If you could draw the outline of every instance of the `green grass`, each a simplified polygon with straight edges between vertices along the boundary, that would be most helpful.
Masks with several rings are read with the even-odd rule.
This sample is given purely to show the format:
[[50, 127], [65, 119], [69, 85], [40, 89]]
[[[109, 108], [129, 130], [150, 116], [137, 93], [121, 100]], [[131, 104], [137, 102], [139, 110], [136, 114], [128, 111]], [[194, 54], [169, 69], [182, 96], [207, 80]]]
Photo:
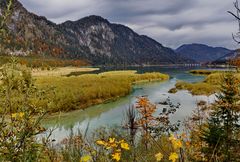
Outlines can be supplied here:
[[153, 81], [160, 80], [168, 80], [170, 76], [156, 72], [147, 73], [141, 74], [137, 74], [137, 71], [133, 70], [126, 70], [124, 71], [115, 71], [105, 72], [98, 74], [99, 76], [106, 77], [116, 77], [120, 78], [123, 77], [132, 82], [133, 83], [137, 83]]
[[191, 94], [196, 95], [206, 95], [208, 96], [213, 94], [219, 92], [220, 83], [221, 79], [223, 73], [218, 72], [218, 73], [215, 71], [211, 71], [213, 72], [207, 75], [206, 72], [205, 73], [206, 77], [203, 82], [191, 83], [180, 81], [176, 83], [175, 87], [179, 90], [188, 90]]
[[106, 102], [112, 100], [114, 100], [120, 97], [125, 96], [131, 93], [133, 85], [140, 82], [161, 81], [168, 80], [169, 76], [164, 74], [158, 73], [152, 73], [138, 74], [134, 71], [116, 71], [114, 72], [109, 72], [97, 74], [86, 74], [79, 76], [68, 77], [54, 76], [37, 77], [36, 80], [37, 86], [43, 89], [47, 89], [50, 87], [54, 87], [54, 92], [48, 93], [49, 97], [52, 98], [52, 104], [51, 102], [49, 112], [68, 111], [86, 108], [90, 106]]
[[204, 82], [212, 85], [219, 85], [222, 79], [222, 77], [223, 73], [214, 73], [210, 75], [209, 75], [205, 78]]
[[[207, 75], [203, 82], [191, 83], [180, 81], [176, 83], [175, 88], [178, 90], [188, 90], [191, 94], [196, 95], [206, 95], [208, 96], [215, 93], [219, 92], [220, 84], [221, 84], [222, 76], [225, 73], [223, 72], [219, 72], [213, 71], [212, 73]], [[240, 81], [240, 73], [235, 73], [235, 75]]]
[[206, 95], [208, 96], [219, 91], [219, 86], [215, 85], [212, 85], [204, 82], [194, 83], [189, 83], [181, 81], [180, 81], [175, 84], [177, 85], [175, 85], [178, 90], [188, 90], [191, 94], [196, 95]]
[[206, 75], [207, 75], [203, 82], [191, 83], [186, 82], [182, 81], [178, 81], [175, 86], [176, 89], [179, 90], [187, 90], [193, 95], [206, 95], [208, 96], [213, 94], [219, 92], [220, 83], [221, 79], [223, 73], [221, 72], [211, 71], [211, 73], [208, 73], [206, 69], [206, 71], [204, 70], [200, 72], [197, 70], [199, 75], [200, 73]]

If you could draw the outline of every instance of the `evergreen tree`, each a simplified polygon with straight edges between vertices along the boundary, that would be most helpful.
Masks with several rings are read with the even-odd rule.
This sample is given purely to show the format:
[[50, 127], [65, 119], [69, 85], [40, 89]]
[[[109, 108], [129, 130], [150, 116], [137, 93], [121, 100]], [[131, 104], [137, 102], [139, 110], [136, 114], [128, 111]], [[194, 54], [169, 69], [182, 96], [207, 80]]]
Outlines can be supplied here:
[[217, 100], [215, 104], [211, 107], [211, 114], [208, 120], [208, 128], [203, 132], [203, 136], [202, 138], [207, 144], [203, 151], [206, 153], [209, 161], [227, 161], [225, 162], [233, 161], [237, 158], [240, 158], [240, 157], [235, 157], [232, 155], [236, 155], [237, 148], [239, 144], [239, 140], [237, 136], [239, 133], [239, 127], [240, 111], [238, 102], [239, 100], [239, 80], [235, 76], [233, 72], [228, 72], [223, 74], [222, 78], [221, 89], [220, 93], [216, 96]]

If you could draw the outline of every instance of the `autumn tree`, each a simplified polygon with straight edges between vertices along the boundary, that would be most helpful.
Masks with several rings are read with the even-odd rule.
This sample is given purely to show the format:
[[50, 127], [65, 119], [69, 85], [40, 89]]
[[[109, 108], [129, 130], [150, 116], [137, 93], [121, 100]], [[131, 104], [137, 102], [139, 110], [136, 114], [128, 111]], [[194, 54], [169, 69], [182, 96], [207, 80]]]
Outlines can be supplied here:
[[[239, 72], [240, 64], [240, 58], [238, 57], [236, 58], [231, 59], [229, 63], [231, 64], [229, 65], [232, 65], [236, 67], [236, 71]], [[239, 56], [240, 54], [240, 49], [238, 49], [235, 51], [237, 56]]]
[[147, 97], [139, 97], [135, 108], [137, 109], [140, 114], [140, 116], [137, 122], [137, 123], [141, 128], [143, 132], [143, 140], [146, 150], [148, 147], [148, 139], [150, 135], [150, 128], [154, 126], [156, 124], [155, 117], [153, 115], [156, 111], [156, 105], [152, 104]]

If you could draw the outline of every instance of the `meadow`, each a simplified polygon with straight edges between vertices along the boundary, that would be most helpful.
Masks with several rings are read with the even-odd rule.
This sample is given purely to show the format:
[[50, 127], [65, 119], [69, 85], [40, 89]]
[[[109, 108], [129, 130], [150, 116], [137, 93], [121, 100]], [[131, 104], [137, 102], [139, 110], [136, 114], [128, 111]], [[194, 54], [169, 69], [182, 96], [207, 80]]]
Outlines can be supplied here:
[[190, 70], [189, 73], [199, 75], [209, 75], [214, 73], [218, 73], [220, 71], [210, 70], [199, 69], [197, 70]]
[[58, 68], [54, 68], [49, 70], [44, 70], [37, 68], [32, 69], [32, 74], [34, 77], [49, 76], [64, 76], [69, 75], [73, 73], [87, 73], [99, 70], [99, 68], [83, 67], [56, 67]]
[[[169, 90], [169, 92], [175, 93], [179, 90], [187, 90], [193, 95], [207, 95], [207, 96], [211, 95], [220, 91], [221, 81], [223, 79], [223, 75], [228, 72], [222, 71], [218, 71], [200, 70], [191, 70], [190, 73], [198, 75], [205, 75], [206, 77], [202, 82], [190, 83], [182, 81], [178, 81], [175, 86], [175, 87]], [[234, 76], [239, 80], [240, 80], [240, 73], [236, 72], [234, 72]]]
[[48, 110], [50, 112], [68, 111], [80, 109], [84, 109], [90, 106], [114, 100], [120, 97], [126, 96], [131, 93], [134, 84], [155, 81], [164, 81], [169, 79], [169, 76], [164, 74], [158, 73], [151, 73], [137, 74], [136, 71], [113, 71], [97, 74], [86, 74], [78, 76], [73, 76], [69, 77], [63, 76], [47, 76], [35, 77], [36, 81], [36, 85], [41, 89], [50, 90], [45, 94], [52, 100]]
[[[41, 121], [45, 118], [47, 113], [63, 111], [68, 111], [81, 108], [86, 108], [88, 105], [100, 103], [126, 95], [130, 93], [134, 84], [152, 81], [163, 81], [169, 79], [169, 76], [161, 73], [153, 73], [137, 74], [136, 71], [115, 71], [96, 74], [87, 74], [69, 77], [63, 76], [42, 76], [33, 78], [31, 74], [31, 69], [13, 62], [3, 66], [2, 73], [0, 112], [1, 121], [0, 128], [0, 161], [40, 161], [53, 162], [58, 161], [103, 162], [136, 161], [145, 162], [164, 161], [168, 162], [211, 161], [214, 157], [215, 161], [235, 161], [239, 158], [239, 134], [240, 136], [239, 124], [240, 116], [238, 104], [240, 92], [238, 78], [240, 75], [236, 73], [227, 73], [224, 75], [216, 73], [209, 75], [205, 80], [206, 84], [213, 84], [220, 80], [220, 85], [216, 103], [208, 105], [206, 102], [199, 102], [196, 109], [191, 116], [183, 122], [172, 122], [171, 120], [175, 113], [180, 108], [179, 104], [172, 103], [170, 99], [166, 99], [164, 109], [153, 103], [145, 96], [139, 96], [135, 104], [131, 105], [126, 109], [124, 118], [121, 127], [109, 128], [99, 128], [91, 134], [84, 132], [72, 133], [67, 137], [58, 143], [50, 136], [54, 129], [46, 129], [41, 125]], [[46, 135], [39, 141], [39, 135]], [[180, 131], [180, 125], [183, 129]]]

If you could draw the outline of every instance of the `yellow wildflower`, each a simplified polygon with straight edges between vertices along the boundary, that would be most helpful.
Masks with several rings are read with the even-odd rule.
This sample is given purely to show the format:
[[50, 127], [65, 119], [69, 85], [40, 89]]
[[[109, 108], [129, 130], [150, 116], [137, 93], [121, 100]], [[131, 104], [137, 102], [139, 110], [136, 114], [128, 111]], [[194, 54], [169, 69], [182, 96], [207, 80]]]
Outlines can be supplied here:
[[97, 140], [96, 143], [96, 144], [105, 146], [106, 145], [105, 141], [101, 140]]
[[81, 156], [80, 162], [87, 162], [91, 161], [92, 157], [91, 159], [91, 156], [87, 155], [82, 157]]
[[114, 139], [116, 138], [109, 138], [108, 143], [107, 141], [107, 146], [109, 146], [105, 149], [109, 149], [119, 146], [117, 144], [118, 142]]
[[172, 141], [172, 142], [174, 149], [180, 149], [182, 146], [182, 142], [179, 140], [174, 140], [176, 141]]
[[109, 138], [109, 143], [114, 143], [115, 142], [115, 138]]
[[22, 112], [20, 112], [19, 115], [20, 119], [21, 117], [22, 119], [25, 114]]
[[177, 153], [171, 153], [169, 157], [169, 161], [170, 160], [173, 162], [177, 162], [175, 161], [179, 158]]
[[14, 113], [10, 116], [12, 116], [12, 118], [17, 118], [17, 113]]
[[176, 140], [175, 136], [172, 134], [171, 134], [169, 138], [170, 141], [172, 141]]
[[157, 161], [161, 161], [163, 157], [162, 153], [157, 153], [155, 156], [155, 157]]
[[121, 157], [121, 153], [119, 152], [114, 153], [112, 155], [112, 159], [118, 161], [120, 161]]
[[121, 140], [119, 141], [114, 138], [112, 138], [110, 137], [107, 141], [101, 140], [96, 141], [96, 144], [103, 146], [105, 149], [110, 150], [112, 150], [108, 152], [112, 152], [111, 157], [112, 155], [112, 159], [116, 161], [120, 161], [122, 152], [124, 150], [128, 150], [130, 149], [128, 143], [124, 141], [126, 140]]
[[126, 143], [125, 140], [119, 140], [117, 143], [119, 144], [124, 143]]
[[116, 152], [121, 152], [121, 149], [117, 149], [117, 150], [114, 151]]
[[129, 150], [130, 149], [128, 143], [124, 143], [126, 142], [122, 143], [121, 144], [121, 148], [127, 150]]

